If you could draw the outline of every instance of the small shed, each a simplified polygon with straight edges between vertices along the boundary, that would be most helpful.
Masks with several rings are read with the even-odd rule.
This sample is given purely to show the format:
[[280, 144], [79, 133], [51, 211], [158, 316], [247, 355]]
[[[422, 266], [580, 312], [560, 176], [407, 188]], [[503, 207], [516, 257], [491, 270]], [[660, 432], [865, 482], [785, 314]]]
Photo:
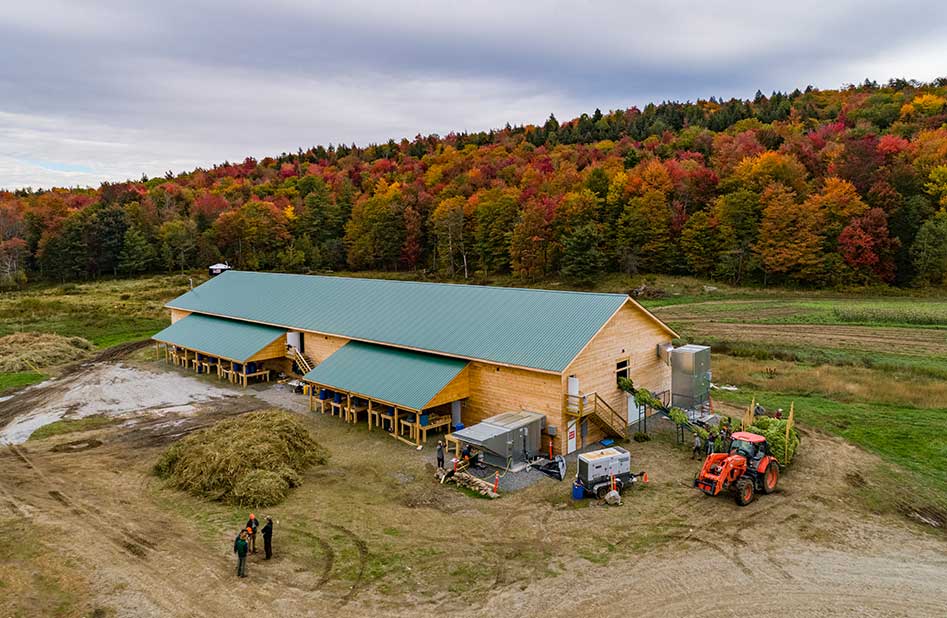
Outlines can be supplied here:
[[208, 274], [210, 277], [214, 277], [232, 269], [230, 265], [223, 263], [218, 263], [208, 267]]

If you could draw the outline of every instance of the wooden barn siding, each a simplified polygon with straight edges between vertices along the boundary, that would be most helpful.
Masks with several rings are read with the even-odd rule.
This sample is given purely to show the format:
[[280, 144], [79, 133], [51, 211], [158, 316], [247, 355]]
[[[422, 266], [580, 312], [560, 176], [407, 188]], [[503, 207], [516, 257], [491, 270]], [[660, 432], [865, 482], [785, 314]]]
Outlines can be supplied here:
[[286, 349], [286, 342], [285, 335], [282, 335], [248, 359], [248, 361], [257, 361], [285, 357]]
[[[643, 387], [656, 392], [670, 389], [671, 369], [656, 356], [656, 344], [671, 342], [671, 336], [640, 309], [629, 303], [624, 306], [591, 341], [563, 373], [561, 389], [566, 394], [568, 375], [577, 375], [581, 394], [595, 392], [618, 412], [628, 418], [625, 394], [617, 387], [615, 373], [617, 360], [630, 357], [630, 376], [636, 387]], [[590, 420], [585, 445], [600, 440], [606, 435], [596, 423]]]
[[176, 309], [171, 309], [171, 314], [170, 316], [172, 324], [185, 317], [191, 314], [190, 312]]
[[425, 407], [430, 408], [443, 404], [467, 398], [470, 396], [469, 366], [467, 366], [436, 395]]
[[[544, 414], [547, 418], [547, 425], [557, 426], [560, 437], [563, 433], [561, 394], [561, 380], [559, 375], [505, 367], [472, 361], [469, 366], [470, 396], [463, 410], [463, 421], [465, 425], [470, 426], [487, 418], [504, 412], [526, 410]], [[543, 447], [547, 446], [544, 440]]]
[[322, 362], [348, 342], [349, 340], [345, 338], [307, 332], [303, 332], [304, 342], [304, 355], [308, 358], [314, 360], [317, 364]]

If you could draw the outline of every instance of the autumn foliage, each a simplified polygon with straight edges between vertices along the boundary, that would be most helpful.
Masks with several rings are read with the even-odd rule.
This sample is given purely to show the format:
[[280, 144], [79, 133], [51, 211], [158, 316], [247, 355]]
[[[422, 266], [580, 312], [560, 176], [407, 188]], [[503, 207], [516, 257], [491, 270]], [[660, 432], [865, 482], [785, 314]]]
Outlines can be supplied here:
[[480, 280], [506, 273], [528, 282], [555, 277], [584, 286], [606, 271], [690, 274], [730, 281], [822, 286], [857, 284], [943, 284], [947, 267], [947, 79], [927, 84], [898, 80], [882, 86], [871, 82], [838, 90], [759, 94], [752, 100], [675, 102], [587, 115], [562, 123], [552, 116], [544, 123], [471, 134], [435, 135], [366, 146], [320, 146], [258, 161], [251, 159], [167, 177], [103, 185], [97, 189], [0, 192], [0, 286], [19, 285], [31, 278], [62, 280], [191, 268], [225, 260], [239, 268], [300, 272], [334, 270], [422, 270], [439, 277]]

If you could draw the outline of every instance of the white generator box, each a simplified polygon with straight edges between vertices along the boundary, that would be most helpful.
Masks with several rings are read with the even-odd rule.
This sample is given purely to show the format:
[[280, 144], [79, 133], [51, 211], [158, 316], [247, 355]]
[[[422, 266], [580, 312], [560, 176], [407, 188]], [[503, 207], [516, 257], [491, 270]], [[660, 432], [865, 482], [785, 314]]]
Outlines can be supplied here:
[[591, 487], [595, 484], [609, 479], [613, 476], [617, 478], [625, 478], [630, 472], [630, 455], [628, 451], [620, 447], [612, 447], [578, 455], [578, 477], [586, 487]]

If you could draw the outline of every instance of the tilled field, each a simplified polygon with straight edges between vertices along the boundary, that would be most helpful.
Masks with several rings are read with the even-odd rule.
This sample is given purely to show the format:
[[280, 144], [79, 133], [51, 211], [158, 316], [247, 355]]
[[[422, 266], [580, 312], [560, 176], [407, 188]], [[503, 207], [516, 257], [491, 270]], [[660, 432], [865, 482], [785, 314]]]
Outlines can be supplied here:
[[792, 316], [795, 310], [771, 306], [763, 301], [754, 306], [742, 301], [739, 306], [746, 306], [745, 310], [738, 312], [725, 312], [718, 318], [706, 310], [708, 306], [738, 304], [734, 301], [695, 303], [654, 308], [655, 314], [672, 325], [682, 334], [721, 341], [775, 344], [885, 353], [907, 353], [913, 355], [947, 356], [947, 329], [933, 329], [831, 324], [787, 324], [755, 323], [767, 318]]

